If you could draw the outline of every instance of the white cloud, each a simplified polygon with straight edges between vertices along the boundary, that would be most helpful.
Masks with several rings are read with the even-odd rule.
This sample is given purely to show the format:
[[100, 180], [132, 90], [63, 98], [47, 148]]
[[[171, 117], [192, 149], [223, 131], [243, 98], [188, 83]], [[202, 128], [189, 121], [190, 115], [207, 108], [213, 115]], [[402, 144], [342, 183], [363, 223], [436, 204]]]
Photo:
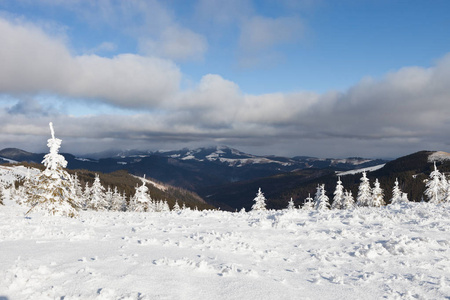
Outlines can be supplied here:
[[271, 18], [259, 16], [256, 16], [243, 23], [239, 43], [243, 51], [253, 52], [269, 48], [277, 44], [292, 42], [297, 40], [303, 36], [303, 24], [298, 18], [290, 17]]
[[196, 59], [197, 60], [202, 59], [208, 48], [207, 41], [205, 37], [185, 28], [181, 28], [177, 26], [172, 26], [163, 30], [158, 38], [140, 38], [139, 45], [140, 52], [150, 55], [154, 55], [167, 58], [178, 61], [184, 61], [192, 59]]
[[32, 25], [0, 19], [0, 35], [2, 39], [2, 45], [0, 49], [0, 56], [2, 60], [0, 71], [0, 93], [38, 93], [42, 92], [55, 93], [64, 96], [95, 99], [126, 107], [150, 107], [169, 98], [178, 91], [178, 87], [181, 77], [180, 71], [172, 62], [158, 58], [127, 54], [119, 55], [112, 58], [107, 58], [94, 55], [73, 56], [67, 46], [60, 40], [49, 36], [38, 28]]
[[304, 30], [304, 26], [300, 19], [295, 17], [289, 17], [271, 18], [260, 16], [255, 16], [242, 23], [239, 41], [239, 65], [243, 67], [252, 67], [272, 64], [278, 61], [282, 56], [275, 48], [279, 45], [298, 42], [303, 36]]

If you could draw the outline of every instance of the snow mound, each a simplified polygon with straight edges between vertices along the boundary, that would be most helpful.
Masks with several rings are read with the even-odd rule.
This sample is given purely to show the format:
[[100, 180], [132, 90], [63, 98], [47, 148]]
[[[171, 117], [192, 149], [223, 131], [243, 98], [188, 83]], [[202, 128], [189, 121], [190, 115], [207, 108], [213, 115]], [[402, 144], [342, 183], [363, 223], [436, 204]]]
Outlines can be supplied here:
[[432, 163], [433, 162], [437, 161], [441, 162], [445, 161], [450, 160], [450, 153], [445, 152], [441, 151], [437, 151], [428, 156], [428, 162]]

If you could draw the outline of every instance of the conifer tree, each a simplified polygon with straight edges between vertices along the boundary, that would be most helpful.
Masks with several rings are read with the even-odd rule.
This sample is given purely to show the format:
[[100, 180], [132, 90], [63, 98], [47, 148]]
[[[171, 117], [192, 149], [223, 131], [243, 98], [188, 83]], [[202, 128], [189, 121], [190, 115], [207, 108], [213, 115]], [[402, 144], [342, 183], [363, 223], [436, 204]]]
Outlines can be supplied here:
[[87, 183], [86, 181], [85, 186], [83, 193], [83, 196], [81, 201], [83, 205], [83, 208], [86, 210], [90, 200], [91, 191], [88, 181]]
[[78, 203], [84, 203], [84, 197], [80, 182], [76, 173], [75, 175], [71, 177], [72, 181], [72, 189], [73, 193], [76, 195]]
[[252, 207], [252, 211], [257, 211], [266, 210], [266, 202], [265, 204], [266, 199], [264, 196], [264, 195], [261, 190], [261, 188], [259, 188], [257, 195], [254, 199], [254, 203], [255, 202]]
[[350, 209], [355, 207], [355, 204], [353, 196], [351, 191], [345, 191], [344, 196], [343, 205], [343, 209]]
[[143, 180], [142, 178], [142, 185], [136, 187], [136, 191], [134, 196], [133, 197], [130, 202], [130, 210], [133, 211], [139, 212], [154, 211], [154, 210], [151, 204], [152, 204], [152, 200], [149, 194], [148, 193], [148, 189], [145, 184], [145, 176]]
[[444, 197], [445, 190], [443, 187], [442, 180], [441, 182], [442, 177], [441, 173], [439, 171], [436, 166], [436, 162], [434, 162], [434, 169], [430, 174], [430, 178], [426, 183], [426, 188], [427, 188], [424, 193], [428, 198], [430, 203], [438, 203], [442, 201]]
[[108, 186], [105, 193], [105, 200], [107, 204], [107, 209], [111, 209], [112, 202], [113, 198], [113, 192], [110, 187], [109, 184]]
[[173, 211], [178, 212], [182, 209], [180, 207], [179, 205], [177, 200], [176, 200], [174, 205], [172, 209]]
[[295, 205], [293, 200], [291, 196], [290, 202], [289, 200], [287, 208], [289, 210], [293, 210], [295, 209]]
[[371, 200], [371, 190], [369, 180], [366, 176], [366, 172], [364, 171], [363, 171], [361, 179], [360, 178], [361, 182], [359, 186], [357, 197], [357, 206], [369, 206], [369, 204]]
[[93, 184], [91, 188], [90, 189], [90, 197], [87, 203], [87, 207], [88, 209], [97, 210], [107, 210], [109, 204], [106, 199], [105, 193], [105, 189], [102, 185], [98, 174], [97, 173]]
[[61, 140], [54, 137], [53, 123], [49, 123], [52, 137], [48, 140], [48, 145], [50, 152], [44, 156], [43, 164], [47, 168], [38, 176], [37, 180], [27, 191], [28, 198], [27, 201], [31, 208], [29, 211], [36, 208], [44, 211], [52, 215], [60, 215], [74, 217], [78, 215], [77, 211], [80, 205], [76, 198], [76, 195], [72, 194], [70, 175], [63, 169], [67, 166], [67, 162], [63, 156], [58, 153], [61, 144]]
[[372, 196], [371, 200], [369, 204], [371, 204], [368, 206], [377, 207], [383, 206], [385, 205], [384, 198], [384, 192], [382, 188], [381, 188], [378, 180], [377, 178], [374, 184], [374, 187], [372, 191]]
[[320, 187], [319, 185], [319, 194], [315, 203], [315, 209], [318, 210], [325, 210], [330, 208], [329, 199], [326, 195], [325, 192], [325, 186], [323, 183]]
[[124, 199], [120, 193], [118, 191], [117, 187], [114, 187], [114, 190], [112, 194], [110, 209], [114, 211], [124, 211], [125, 206]]
[[403, 202], [402, 201], [402, 195], [403, 193], [400, 188], [399, 185], [398, 179], [396, 178], [392, 192], [391, 204], [395, 204]]
[[312, 199], [310, 195], [308, 192], [308, 197], [306, 198], [302, 207], [303, 210], [312, 210], [314, 207], [314, 202], [312, 201], [314, 201], [313, 197]]
[[334, 192], [333, 202], [331, 208], [334, 209], [342, 209], [344, 194], [344, 188], [340, 179], [340, 177], [338, 177], [338, 179], [335, 191]]

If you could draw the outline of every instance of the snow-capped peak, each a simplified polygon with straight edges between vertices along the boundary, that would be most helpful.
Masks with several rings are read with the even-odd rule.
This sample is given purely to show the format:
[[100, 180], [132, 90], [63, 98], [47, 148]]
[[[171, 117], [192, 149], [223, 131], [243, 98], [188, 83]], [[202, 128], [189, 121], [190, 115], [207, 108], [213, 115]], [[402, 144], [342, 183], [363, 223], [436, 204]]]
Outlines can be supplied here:
[[433, 162], [437, 161], [441, 162], [445, 161], [450, 160], [450, 153], [445, 152], [441, 151], [437, 151], [428, 156], [428, 162]]

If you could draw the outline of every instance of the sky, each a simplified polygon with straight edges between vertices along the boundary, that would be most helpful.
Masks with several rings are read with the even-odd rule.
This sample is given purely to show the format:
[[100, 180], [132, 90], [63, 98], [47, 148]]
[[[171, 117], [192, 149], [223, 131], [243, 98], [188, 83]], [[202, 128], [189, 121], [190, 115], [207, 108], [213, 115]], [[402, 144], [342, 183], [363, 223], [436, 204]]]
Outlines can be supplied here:
[[450, 151], [450, 1], [382, 0], [165, 0], [94, 1], [82, 0], [0, 0], [0, 148], [15, 147], [34, 152], [47, 152], [46, 140], [50, 137], [49, 121], [54, 123], [56, 137], [63, 139], [61, 151], [77, 154], [91, 153], [111, 149], [172, 150], [205, 146], [225, 145], [254, 154], [270, 154], [288, 156], [344, 157], [355, 156], [379, 158], [394, 158], [421, 150]]

